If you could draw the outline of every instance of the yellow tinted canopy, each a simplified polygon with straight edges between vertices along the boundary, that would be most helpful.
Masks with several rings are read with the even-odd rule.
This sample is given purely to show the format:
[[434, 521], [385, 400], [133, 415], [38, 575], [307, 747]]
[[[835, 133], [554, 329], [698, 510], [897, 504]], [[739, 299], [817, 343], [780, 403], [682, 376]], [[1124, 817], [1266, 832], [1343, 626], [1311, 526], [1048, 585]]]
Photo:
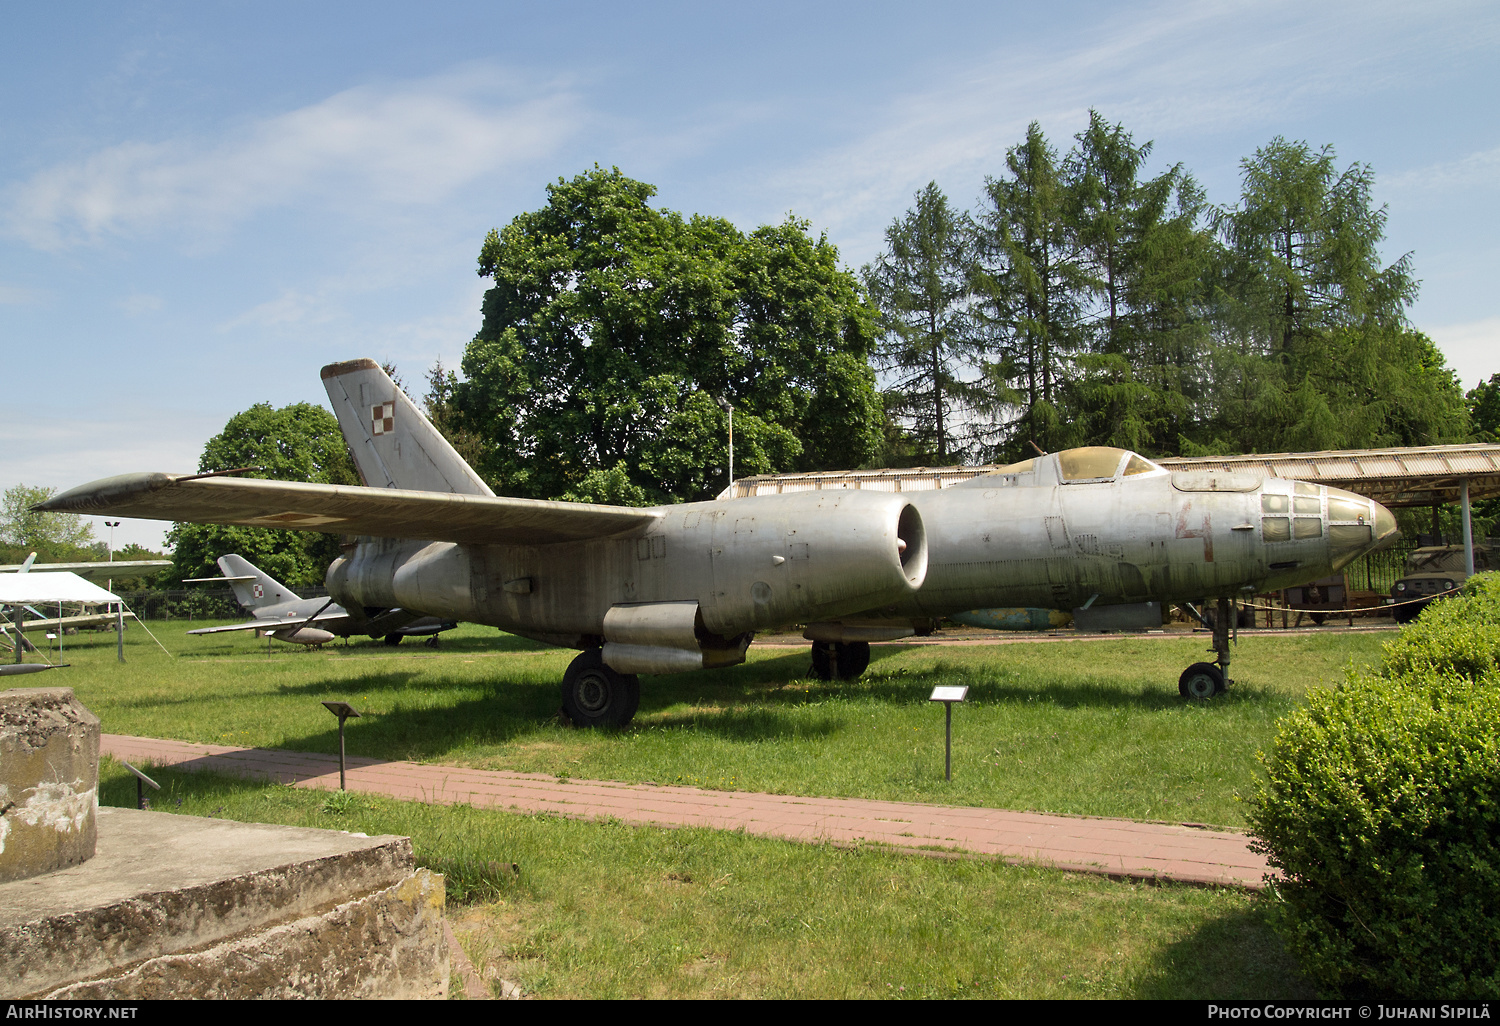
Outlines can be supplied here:
[[1160, 469], [1137, 454], [1120, 448], [1104, 446], [1091, 446], [1066, 450], [1058, 454], [1059, 465], [1062, 481], [1102, 480], [1115, 477], [1122, 468], [1125, 476], [1151, 472]]

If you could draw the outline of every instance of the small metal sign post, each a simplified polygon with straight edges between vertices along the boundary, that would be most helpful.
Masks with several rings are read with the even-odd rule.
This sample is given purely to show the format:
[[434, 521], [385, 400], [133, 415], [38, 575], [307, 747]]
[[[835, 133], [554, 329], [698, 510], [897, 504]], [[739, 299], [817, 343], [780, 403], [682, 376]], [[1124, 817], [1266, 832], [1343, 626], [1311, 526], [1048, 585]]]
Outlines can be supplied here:
[[952, 736], [951, 723], [952, 705], [956, 702], [965, 702], [969, 686], [935, 686], [928, 701], [944, 703], [945, 709], [946, 730], [945, 739], [945, 780], [951, 781], [951, 740]]
[[149, 785], [155, 790], [160, 791], [160, 785], [131, 764], [122, 761], [122, 765], [132, 773], [137, 779], [137, 810], [145, 810], [146, 804], [142, 785]]
[[347, 718], [359, 718], [361, 714], [356, 711], [348, 703], [335, 701], [325, 701], [321, 703], [332, 713], [338, 717], [340, 746], [340, 791], [346, 790], [345, 775], [345, 754], [344, 723]]

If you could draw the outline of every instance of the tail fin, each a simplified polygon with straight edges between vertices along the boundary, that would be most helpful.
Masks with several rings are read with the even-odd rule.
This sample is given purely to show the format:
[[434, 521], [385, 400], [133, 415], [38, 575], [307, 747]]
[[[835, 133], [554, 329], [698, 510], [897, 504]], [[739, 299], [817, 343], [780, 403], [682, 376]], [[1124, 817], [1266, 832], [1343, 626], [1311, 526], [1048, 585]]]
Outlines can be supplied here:
[[368, 486], [492, 496], [492, 492], [375, 361], [366, 358], [325, 366], [320, 373], [333, 408], [360, 475]]
[[252, 611], [261, 608], [299, 599], [298, 595], [238, 554], [227, 554], [216, 561], [225, 578], [229, 579], [237, 600], [246, 609]]

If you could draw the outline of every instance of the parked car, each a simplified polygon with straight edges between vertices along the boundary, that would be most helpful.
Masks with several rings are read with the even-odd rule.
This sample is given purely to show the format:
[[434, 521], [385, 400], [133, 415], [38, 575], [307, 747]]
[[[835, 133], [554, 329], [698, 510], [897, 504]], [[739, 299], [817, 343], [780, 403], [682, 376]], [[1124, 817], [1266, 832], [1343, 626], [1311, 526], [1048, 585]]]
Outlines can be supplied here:
[[[1420, 546], [1407, 557], [1404, 575], [1393, 584], [1391, 590], [1392, 616], [1399, 624], [1413, 621], [1433, 598], [1450, 593], [1466, 581], [1464, 546], [1459, 545]], [[1491, 565], [1489, 547], [1475, 544], [1474, 549], [1474, 567], [1476, 572], [1488, 571]]]

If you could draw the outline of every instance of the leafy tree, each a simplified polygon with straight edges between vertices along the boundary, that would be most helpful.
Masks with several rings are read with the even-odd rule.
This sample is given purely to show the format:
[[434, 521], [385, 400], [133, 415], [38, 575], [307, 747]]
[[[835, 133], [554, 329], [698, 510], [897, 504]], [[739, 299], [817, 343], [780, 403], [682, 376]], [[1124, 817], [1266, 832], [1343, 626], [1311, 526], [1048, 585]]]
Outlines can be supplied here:
[[1481, 383], [1468, 393], [1465, 398], [1469, 414], [1472, 436], [1475, 441], [1495, 443], [1500, 442], [1500, 374], [1495, 374], [1486, 382]]
[[974, 381], [984, 347], [968, 329], [969, 264], [972, 230], [965, 215], [954, 211], [934, 181], [916, 195], [916, 206], [886, 228], [886, 251], [862, 272], [866, 288], [881, 313], [882, 340], [876, 351], [877, 364], [895, 376], [886, 393], [886, 409], [911, 425], [911, 455], [916, 462], [948, 465], [962, 449], [949, 425], [953, 418], [976, 398]]
[[92, 525], [82, 515], [53, 512], [35, 512], [30, 508], [56, 494], [56, 489], [18, 484], [5, 491], [0, 501], [0, 560], [7, 562], [21, 562], [33, 551], [37, 552], [39, 562], [76, 561], [90, 559], [93, 540]]
[[1411, 330], [1404, 313], [1417, 294], [1409, 254], [1384, 267], [1378, 254], [1387, 212], [1372, 205], [1373, 171], [1357, 163], [1338, 173], [1331, 146], [1314, 153], [1307, 145], [1277, 138], [1245, 162], [1241, 204], [1218, 212], [1218, 224], [1232, 255], [1222, 280], [1220, 315], [1226, 337], [1238, 337], [1240, 348], [1267, 360], [1279, 373], [1257, 376], [1257, 393], [1221, 426], [1223, 432], [1260, 451], [1424, 444], [1460, 439], [1467, 433], [1460, 389], [1429, 339]]
[[[222, 432], [207, 442], [197, 470], [201, 473], [256, 466], [243, 476], [277, 480], [352, 485], [361, 484], [334, 416], [323, 408], [302, 402], [277, 409], [263, 402], [231, 418]], [[321, 585], [329, 563], [340, 554], [338, 535], [236, 526], [178, 523], [168, 533], [168, 543], [173, 546], [173, 574], [177, 579], [217, 576], [216, 558], [234, 551], [292, 588]]]
[[723, 219], [683, 215], [647, 206], [655, 187], [598, 168], [548, 186], [548, 204], [489, 234], [481, 249], [478, 273], [495, 281], [484, 298], [482, 327], [462, 358], [463, 381], [445, 378], [436, 392], [450, 439], [466, 431], [478, 452], [473, 464], [499, 494], [655, 503], [705, 498], [722, 489], [727, 477], [727, 425], [718, 398], [733, 403], [737, 474], [863, 465], [879, 448], [881, 412], [868, 362], [875, 338], [874, 319], [852, 275], [838, 269], [836, 248], [794, 219], [745, 234]]

